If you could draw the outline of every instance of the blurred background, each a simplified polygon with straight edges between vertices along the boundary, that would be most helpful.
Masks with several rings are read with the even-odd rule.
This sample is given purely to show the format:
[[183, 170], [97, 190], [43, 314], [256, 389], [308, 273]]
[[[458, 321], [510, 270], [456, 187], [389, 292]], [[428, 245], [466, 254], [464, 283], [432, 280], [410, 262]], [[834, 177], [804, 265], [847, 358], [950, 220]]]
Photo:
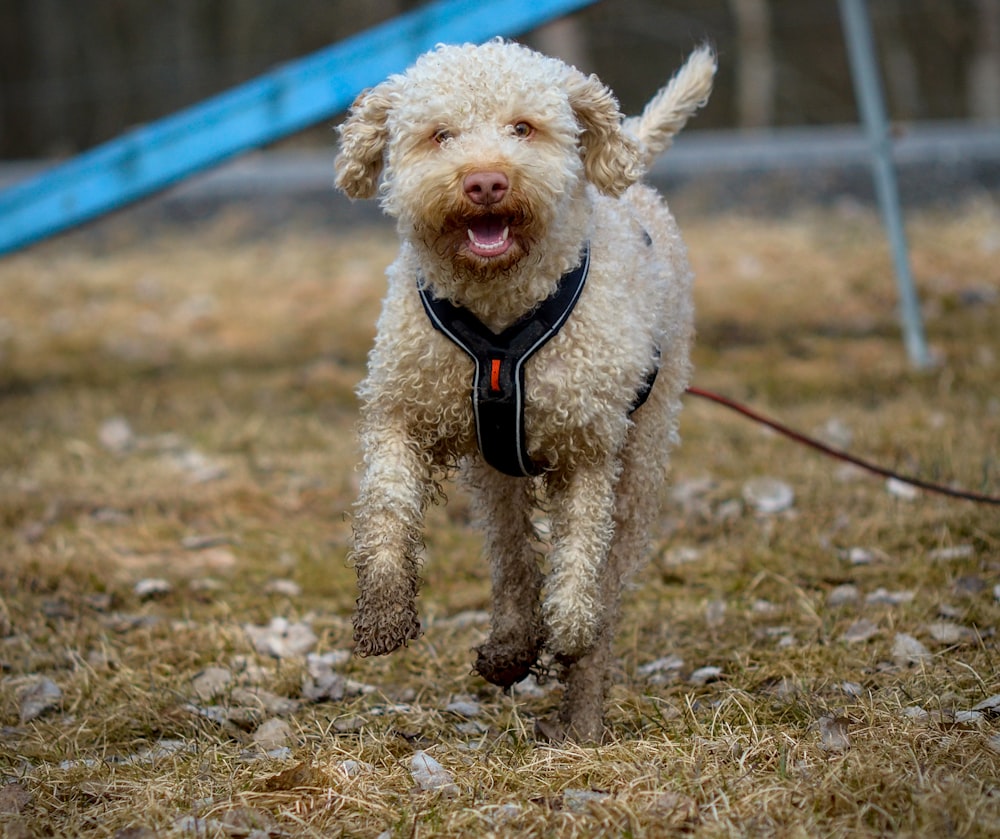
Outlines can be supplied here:
[[[408, 0], [178, 0], [4, 0], [0, 5], [0, 158], [9, 160], [68, 156], [253, 77], [275, 65], [304, 55], [422, 4]], [[696, 42], [714, 42], [722, 60], [718, 85], [709, 108], [691, 127], [729, 129], [855, 123], [857, 117], [837, 3], [831, 0], [608, 0], [528, 35], [524, 41], [597, 74], [616, 91], [626, 112], [638, 110]], [[1000, 0], [871, 0], [870, 7], [891, 118], [898, 122], [951, 120], [1000, 124]], [[281, 143], [285, 146], [332, 146], [331, 121]]]

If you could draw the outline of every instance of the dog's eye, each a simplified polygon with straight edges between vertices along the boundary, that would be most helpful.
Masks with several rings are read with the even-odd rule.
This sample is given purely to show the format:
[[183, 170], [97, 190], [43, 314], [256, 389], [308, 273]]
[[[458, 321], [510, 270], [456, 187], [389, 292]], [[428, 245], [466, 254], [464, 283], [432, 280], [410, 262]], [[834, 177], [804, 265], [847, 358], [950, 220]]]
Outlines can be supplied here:
[[452, 130], [445, 128], [439, 128], [433, 133], [432, 138], [434, 142], [440, 145], [454, 136]]
[[533, 126], [526, 122], [520, 121], [513, 125], [513, 131], [514, 135], [520, 138], [529, 138], [533, 135], [535, 130]]

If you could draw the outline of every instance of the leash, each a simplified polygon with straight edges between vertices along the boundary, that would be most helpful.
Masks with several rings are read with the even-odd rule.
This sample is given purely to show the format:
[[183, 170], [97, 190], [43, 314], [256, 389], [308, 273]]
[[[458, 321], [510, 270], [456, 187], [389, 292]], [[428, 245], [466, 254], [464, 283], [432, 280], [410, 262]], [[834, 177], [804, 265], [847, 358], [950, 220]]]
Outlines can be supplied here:
[[685, 391], [690, 395], [705, 399], [730, 409], [803, 445], [814, 449], [830, 457], [849, 463], [874, 474], [916, 487], [926, 491], [983, 504], [1000, 505], [1000, 496], [989, 495], [954, 488], [912, 477], [906, 476], [828, 445], [810, 436], [790, 428], [732, 399], [698, 387], [691, 386]]

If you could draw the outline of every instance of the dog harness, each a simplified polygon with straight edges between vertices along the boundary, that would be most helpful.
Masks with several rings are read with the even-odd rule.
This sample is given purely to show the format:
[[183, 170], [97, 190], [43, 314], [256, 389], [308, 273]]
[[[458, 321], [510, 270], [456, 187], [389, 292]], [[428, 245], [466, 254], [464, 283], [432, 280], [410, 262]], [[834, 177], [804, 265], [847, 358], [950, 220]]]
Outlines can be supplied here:
[[[538, 475], [544, 470], [528, 456], [524, 425], [525, 362], [558, 332], [568, 319], [583, 290], [590, 264], [590, 247], [586, 242], [577, 267], [562, 276], [554, 293], [532, 311], [499, 333], [495, 333], [468, 311], [444, 299], [434, 297], [419, 279], [418, 289], [422, 303], [433, 326], [468, 354], [475, 364], [471, 394], [478, 446], [485, 461], [500, 472], [517, 477]], [[655, 367], [638, 394], [630, 411], [636, 410], [647, 398], [657, 372]]]

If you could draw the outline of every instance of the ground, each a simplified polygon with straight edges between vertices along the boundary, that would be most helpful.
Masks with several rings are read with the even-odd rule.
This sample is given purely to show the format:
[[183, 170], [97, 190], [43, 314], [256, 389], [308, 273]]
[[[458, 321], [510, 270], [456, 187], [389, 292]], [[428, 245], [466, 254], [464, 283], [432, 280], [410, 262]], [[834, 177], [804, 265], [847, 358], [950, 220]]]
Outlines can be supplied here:
[[[394, 241], [384, 228], [343, 233], [311, 227], [261, 235], [232, 211], [194, 228], [142, 231], [127, 218], [0, 261], [0, 823], [6, 836], [596, 836], [764, 836], [995, 835], [1000, 831], [1000, 519], [997, 508], [902, 491], [803, 449], [717, 406], [690, 399], [651, 564], [627, 598], [605, 745], [556, 748], [543, 737], [559, 688], [535, 682], [507, 697], [471, 673], [472, 649], [485, 637], [488, 576], [461, 492], [430, 512], [422, 609], [425, 637], [386, 659], [349, 658], [354, 581], [346, 562], [356, 478], [355, 398]], [[778, 218], [699, 214], [681, 218], [697, 274], [697, 385], [728, 394], [890, 467], [983, 492], [1000, 493], [1000, 207], [982, 198], [911, 216], [912, 259], [938, 364], [925, 373], [910, 369], [900, 340], [889, 252], [873, 212], [850, 204]], [[776, 489], [786, 496], [775, 513], [755, 508]]]

